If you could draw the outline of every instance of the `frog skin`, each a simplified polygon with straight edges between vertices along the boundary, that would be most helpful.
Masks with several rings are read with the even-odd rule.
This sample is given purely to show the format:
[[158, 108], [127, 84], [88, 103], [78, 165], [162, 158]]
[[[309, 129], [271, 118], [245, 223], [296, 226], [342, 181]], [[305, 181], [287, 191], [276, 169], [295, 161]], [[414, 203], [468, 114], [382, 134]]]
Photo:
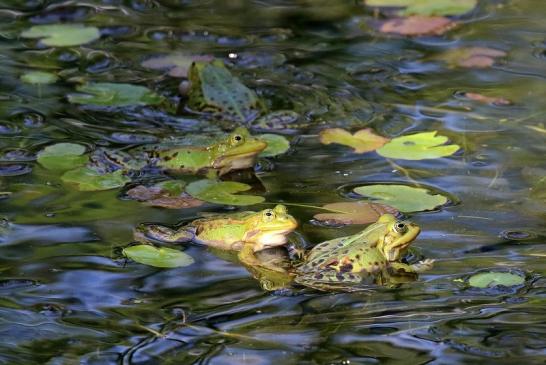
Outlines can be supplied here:
[[263, 103], [253, 91], [245, 86], [240, 80], [232, 75], [224, 65], [222, 61], [217, 60], [212, 62], [193, 62], [188, 72], [189, 88], [187, 105], [191, 111], [198, 112], [211, 115], [217, 119], [223, 119], [243, 124], [247, 124], [259, 116], [265, 109]]
[[257, 212], [251, 211], [225, 215], [215, 215], [211, 217], [201, 218], [193, 221], [189, 224], [178, 229], [174, 229], [160, 225], [141, 225], [135, 232], [137, 239], [140, 237], [157, 241], [173, 243], [192, 241], [196, 243], [225, 250], [241, 251], [243, 247], [251, 247], [251, 252], [247, 253], [250, 261], [253, 252], [283, 245], [287, 242], [287, 236], [297, 228], [297, 222], [287, 211], [285, 205], [277, 205], [272, 209], [267, 209]]
[[240, 127], [218, 142], [205, 146], [172, 146], [155, 145], [139, 147], [125, 152], [100, 148], [95, 151], [90, 158], [92, 166], [98, 171], [105, 173], [112, 172], [120, 169], [128, 172], [141, 171], [146, 168], [157, 168], [168, 171], [180, 173], [218, 175], [220, 176], [234, 170], [244, 169], [253, 167], [256, 162], [258, 156], [267, 146], [267, 142], [251, 136], [246, 128]]
[[355, 235], [338, 238], [320, 243], [311, 249], [304, 260], [303, 264], [296, 268], [295, 282], [306, 286], [325, 291], [336, 290], [353, 291], [355, 284], [359, 284], [366, 278], [372, 278], [376, 283], [381, 276], [410, 274], [414, 275], [432, 268], [433, 260], [424, 260], [412, 265], [404, 264], [401, 260], [410, 245], [420, 232], [419, 227], [411, 222], [397, 220], [392, 214], [384, 214], [376, 222]]

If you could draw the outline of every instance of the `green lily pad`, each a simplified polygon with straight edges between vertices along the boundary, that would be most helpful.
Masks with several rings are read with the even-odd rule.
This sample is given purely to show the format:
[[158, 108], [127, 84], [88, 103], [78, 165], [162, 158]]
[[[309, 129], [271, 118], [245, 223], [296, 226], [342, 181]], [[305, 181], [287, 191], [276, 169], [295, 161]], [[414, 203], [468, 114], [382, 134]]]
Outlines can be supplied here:
[[336, 143], [348, 146], [353, 148], [355, 153], [363, 153], [375, 150], [389, 141], [389, 139], [375, 134], [372, 130], [368, 128], [357, 131], [353, 134], [341, 128], [330, 128], [321, 131], [319, 135], [321, 143], [326, 144]]
[[88, 156], [84, 155], [86, 148], [82, 145], [70, 143], [60, 143], [48, 146], [38, 153], [37, 160], [44, 168], [51, 170], [69, 170], [86, 164], [88, 160]]
[[460, 15], [470, 12], [477, 4], [477, 0], [366, 0], [365, 2], [367, 6], [378, 7], [401, 7], [406, 8], [397, 13], [400, 15], [406, 16], [413, 15], [421, 15], [432, 16], [436, 15], [443, 16], [449, 16]]
[[123, 249], [124, 255], [136, 262], [147, 265], [157, 267], [166, 268], [183, 267], [191, 265], [195, 261], [192, 257], [181, 251], [168, 248], [158, 248], [148, 245], [135, 245]]
[[189, 183], [186, 188], [186, 192], [192, 196], [201, 200], [217, 204], [240, 205], [251, 205], [263, 202], [265, 200], [262, 196], [246, 195], [233, 195], [236, 193], [246, 191], [252, 188], [248, 185], [243, 183], [228, 181], [219, 181], [204, 179]]
[[105, 83], [90, 83], [77, 87], [77, 91], [85, 94], [71, 94], [67, 96], [70, 103], [86, 104], [106, 106], [150, 105], [154, 105], [162, 102], [163, 98], [146, 87], [129, 84]]
[[77, 184], [78, 190], [83, 191], [94, 191], [107, 190], [120, 187], [130, 181], [130, 178], [123, 175], [121, 170], [106, 174], [102, 174], [94, 170], [87, 167], [82, 167], [68, 171], [61, 176], [61, 178], [64, 182], [69, 183]]
[[27, 73], [26, 73], [21, 76], [21, 80], [26, 83], [31, 84], [38, 85], [55, 83], [58, 79], [57, 75], [53, 73], [46, 72], [40, 71], [32, 71]]
[[78, 24], [52, 24], [50, 25], [41, 25], [33, 26], [28, 30], [21, 33], [22, 38], [41, 38], [42, 43], [48, 46], [57, 46], [61, 47], [66, 46], [74, 46], [89, 43], [101, 37], [98, 28], [85, 26]]
[[259, 154], [259, 157], [271, 157], [279, 155], [285, 153], [290, 147], [290, 143], [284, 136], [273, 134], [263, 134], [256, 137], [267, 143], [267, 148]]
[[525, 278], [519, 275], [507, 272], [496, 272], [493, 271], [489, 272], [484, 272], [478, 273], [470, 277], [468, 281], [469, 285], [473, 287], [482, 288], [494, 287], [500, 285], [508, 287], [513, 286], [521, 285], [525, 282]]
[[425, 132], [394, 138], [376, 151], [377, 153], [384, 157], [397, 159], [416, 160], [439, 158], [452, 155], [461, 148], [456, 144], [444, 145], [449, 139], [444, 136], [436, 135], [438, 131]]
[[448, 200], [445, 196], [437, 194], [432, 194], [429, 190], [422, 188], [417, 188], [401, 185], [388, 184], [384, 185], [371, 185], [356, 187], [353, 192], [375, 199], [376, 202], [394, 207], [403, 212], [410, 212], [432, 210], [439, 206], [445, 204]]

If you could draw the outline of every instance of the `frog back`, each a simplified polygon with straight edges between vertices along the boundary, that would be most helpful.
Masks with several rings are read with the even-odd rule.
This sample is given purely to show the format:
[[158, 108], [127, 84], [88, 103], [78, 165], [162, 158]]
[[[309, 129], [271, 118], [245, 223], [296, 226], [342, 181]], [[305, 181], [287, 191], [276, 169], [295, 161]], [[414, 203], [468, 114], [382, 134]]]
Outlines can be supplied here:
[[203, 168], [212, 167], [213, 157], [207, 148], [203, 148], [188, 146], [186, 147], [173, 148], [168, 150], [161, 150], [154, 153], [156, 161], [156, 165], [166, 169], [173, 170], [195, 172]]

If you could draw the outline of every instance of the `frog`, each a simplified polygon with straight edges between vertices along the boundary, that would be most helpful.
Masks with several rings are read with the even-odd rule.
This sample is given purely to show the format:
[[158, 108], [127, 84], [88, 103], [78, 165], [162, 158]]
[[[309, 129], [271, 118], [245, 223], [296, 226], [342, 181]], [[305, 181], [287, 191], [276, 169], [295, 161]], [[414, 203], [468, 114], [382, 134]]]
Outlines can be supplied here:
[[[279, 204], [272, 209], [265, 209], [261, 211], [246, 211], [229, 214], [219, 214], [194, 220], [188, 224], [177, 229], [157, 224], [144, 224], [137, 227], [135, 231], [135, 237], [138, 241], [143, 239], [171, 243], [192, 242], [223, 250], [243, 252], [242, 257], [245, 263], [257, 262], [253, 256], [255, 252], [287, 244], [287, 236], [297, 228], [298, 224], [295, 218], [288, 213], [285, 205]], [[243, 251], [243, 247], [251, 248]]]
[[401, 261], [408, 248], [419, 234], [420, 228], [415, 224], [408, 221], [398, 220], [393, 214], [383, 214], [377, 221], [356, 234], [337, 238], [320, 243], [313, 247], [305, 256], [302, 263], [296, 266], [294, 282], [309, 287], [323, 291], [355, 291], [360, 289], [356, 286], [368, 277], [374, 283], [383, 283], [383, 277], [393, 276], [416, 275], [432, 268], [434, 260], [426, 259], [413, 264], [407, 264]]
[[188, 72], [188, 76], [189, 86], [187, 92], [187, 101], [186, 105], [191, 111], [205, 114], [211, 116], [216, 119], [228, 120], [243, 125], [247, 124], [255, 119], [265, 112], [265, 105], [254, 91], [245, 86], [239, 79], [231, 74], [222, 61], [217, 60], [211, 62], [197, 61], [192, 63]]
[[137, 173], [147, 169], [158, 169], [169, 172], [195, 174], [204, 174], [210, 177], [222, 176], [234, 170], [246, 169], [254, 166], [258, 156], [267, 146], [267, 142], [252, 136], [245, 127], [239, 127], [223, 139], [205, 146], [182, 146], [157, 144], [139, 147], [126, 151], [100, 148], [95, 151], [90, 159], [96, 170], [106, 173], [121, 169], [129, 175]]

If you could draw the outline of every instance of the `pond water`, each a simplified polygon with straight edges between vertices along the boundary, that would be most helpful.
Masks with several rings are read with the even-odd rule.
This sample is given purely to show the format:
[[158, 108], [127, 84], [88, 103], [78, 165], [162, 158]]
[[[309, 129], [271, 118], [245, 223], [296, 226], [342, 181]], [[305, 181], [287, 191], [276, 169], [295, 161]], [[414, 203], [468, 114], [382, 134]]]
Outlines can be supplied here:
[[[62, 1], [0, 1], [0, 192], [0, 215], [9, 221], [0, 240], [0, 364], [438, 364], [515, 363], [544, 364], [546, 356], [546, 263], [545, 99], [546, 95], [546, 2], [535, 0], [502, 1], [481, 0], [474, 10], [456, 19], [458, 25], [444, 34], [409, 37], [380, 33], [373, 25], [380, 20], [359, 1], [193, 1], [189, 0], [60, 2]], [[346, 187], [382, 182], [421, 185], [448, 196], [451, 202], [433, 211], [407, 214], [423, 231], [413, 245], [421, 256], [436, 259], [434, 268], [413, 281], [396, 287], [373, 287], [365, 293], [325, 293], [316, 291], [266, 292], [242, 265], [192, 244], [186, 250], [196, 261], [188, 267], [160, 269], [124, 260], [120, 250], [133, 241], [132, 230], [140, 222], [171, 224], [196, 217], [201, 212], [225, 212], [228, 207], [210, 204], [190, 209], [163, 209], [120, 198], [120, 189], [92, 192], [78, 191], [35, 162], [37, 151], [56, 142], [80, 143], [91, 150], [101, 146], [116, 147], [219, 129], [218, 123], [177, 109], [179, 79], [140, 64], [153, 56], [176, 53], [215, 56], [264, 100], [269, 110], [292, 109], [311, 125], [286, 134], [293, 146], [287, 154], [261, 161], [255, 172], [261, 186], [257, 191], [269, 203], [285, 202], [300, 224], [299, 235], [310, 244], [357, 232], [362, 226], [323, 226], [311, 221], [317, 210], [303, 205], [317, 205], [354, 199]], [[320, 144], [317, 133], [328, 126], [356, 131], [367, 126], [386, 137], [435, 130], [462, 148], [447, 158], [390, 161], [373, 152], [358, 155], [345, 146]], [[83, 81], [129, 83], [148, 87], [166, 98], [169, 106], [96, 107], [69, 103], [66, 97]], [[79, 46], [51, 47], [19, 35], [32, 26], [63, 22], [97, 26], [101, 39]], [[507, 53], [485, 68], [453, 66], [438, 59], [445, 51], [463, 47], [487, 47]], [[468, 278], [477, 272], [494, 270], [516, 273], [525, 277], [523, 285], [482, 289], [469, 287]], [[32, 70], [49, 71], [59, 76], [54, 84], [37, 85], [21, 82], [21, 75]], [[470, 100], [468, 92], [510, 100], [509, 106]], [[248, 209], [265, 209], [263, 204]]]

